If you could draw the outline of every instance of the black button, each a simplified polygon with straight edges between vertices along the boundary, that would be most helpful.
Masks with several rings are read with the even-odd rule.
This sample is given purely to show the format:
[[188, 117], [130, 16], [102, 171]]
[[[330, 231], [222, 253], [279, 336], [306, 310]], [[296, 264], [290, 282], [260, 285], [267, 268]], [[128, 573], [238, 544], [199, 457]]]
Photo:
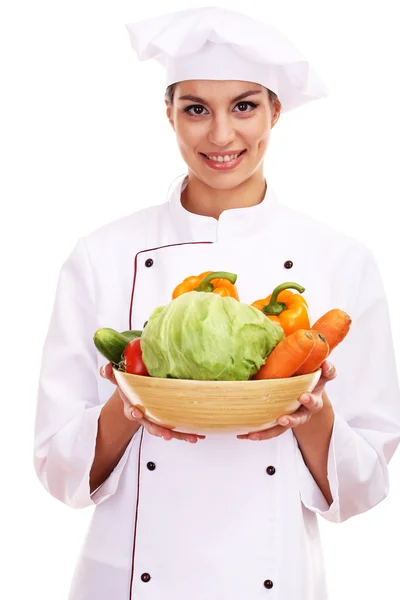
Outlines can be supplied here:
[[146, 583], [150, 581], [151, 577], [150, 574], [146, 573], [143, 573], [141, 576], [141, 580]]
[[271, 476], [275, 474], [276, 470], [274, 466], [269, 466], [266, 470], [267, 474]]
[[153, 266], [154, 262], [153, 259], [150, 258], [145, 261], [145, 265], [146, 267], [150, 267]]
[[149, 462], [147, 463], [147, 467], [150, 471], [154, 471], [156, 468], [156, 466], [154, 462]]
[[268, 589], [271, 589], [273, 586], [273, 582], [271, 580], [268, 580], [264, 581], [264, 587]]
[[290, 260], [286, 261], [285, 260], [284, 267], [287, 269], [289, 269], [293, 267], [293, 262]]

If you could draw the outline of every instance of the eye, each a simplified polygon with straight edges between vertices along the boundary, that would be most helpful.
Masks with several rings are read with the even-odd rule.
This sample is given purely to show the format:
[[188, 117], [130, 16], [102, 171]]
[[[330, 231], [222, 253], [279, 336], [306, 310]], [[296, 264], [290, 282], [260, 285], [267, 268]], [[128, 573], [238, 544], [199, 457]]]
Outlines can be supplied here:
[[[244, 101], [240, 102], [234, 107], [244, 107], [244, 111], [240, 109], [238, 112], [250, 112], [255, 109], [259, 105], [252, 102]], [[252, 108], [251, 109], [250, 111], [245, 109], [248, 107]]]
[[[201, 116], [205, 113], [201, 112], [198, 112], [199, 110], [202, 111], [206, 109], [201, 105], [191, 105], [187, 107], [182, 110], [186, 113], [187, 113], [192, 116]], [[191, 111], [193, 110], [197, 111], [193, 114]]]

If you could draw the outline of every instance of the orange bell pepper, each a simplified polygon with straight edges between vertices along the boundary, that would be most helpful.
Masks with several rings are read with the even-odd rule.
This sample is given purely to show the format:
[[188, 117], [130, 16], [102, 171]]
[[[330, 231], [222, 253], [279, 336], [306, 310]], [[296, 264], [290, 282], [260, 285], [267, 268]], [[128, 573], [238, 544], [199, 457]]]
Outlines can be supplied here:
[[238, 291], [235, 284], [238, 275], [226, 272], [217, 272], [210, 271], [202, 273], [198, 276], [192, 276], [188, 277], [174, 289], [172, 296], [172, 300], [183, 294], [192, 291], [212, 292], [224, 297], [232, 297], [239, 301]]
[[[306, 289], [295, 282], [286, 282], [276, 287], [273, 291], [271, 295], [264, 299], [258, 300], [251, 305], [263, 312], [270, 320], [281, 326], [286, 336], [300, 329], [310, 329], [310, 320], [307, 301], [301, 295]], [[288, 288], [294, 289], [301, 293], [292, 293]]]

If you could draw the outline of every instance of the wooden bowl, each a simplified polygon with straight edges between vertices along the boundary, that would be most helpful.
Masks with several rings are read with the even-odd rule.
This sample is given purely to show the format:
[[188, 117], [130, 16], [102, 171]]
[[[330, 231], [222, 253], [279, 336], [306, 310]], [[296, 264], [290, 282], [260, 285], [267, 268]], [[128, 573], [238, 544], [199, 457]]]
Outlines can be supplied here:
[[179, 432], [203, 434], [244, 434], [273, 427], [281, 415], [294, 413], [299, 407], [298, 398], [304, 393], [312, 391], [320, 376], [320, 370], [310, 374], [281, 379], [238, 381], [208, 381], [156, 378], [129, 374], [114, 369], [114, 373], [119, 386], [132, 404], [140, 409], [150, 421]]

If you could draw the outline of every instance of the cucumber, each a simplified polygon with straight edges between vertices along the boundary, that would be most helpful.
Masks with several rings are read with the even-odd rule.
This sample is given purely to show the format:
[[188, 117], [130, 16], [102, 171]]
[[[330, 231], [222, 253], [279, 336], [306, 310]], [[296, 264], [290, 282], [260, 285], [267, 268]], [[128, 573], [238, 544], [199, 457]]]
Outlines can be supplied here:
[[93, 338], [95, 346], [102, 355], [110, 362], [118, 366], [122, 358], [123, 353], [130, 340], [124, 335], [113, 329], [109, 328], [101, 328], [96, 331]]
[[142, 331], [138, 330], [127, 330], [129, 331], [125, 331], [120, 335], [122, 335], [130, 341], [137, 338], [140, 338], [142, 334]]

